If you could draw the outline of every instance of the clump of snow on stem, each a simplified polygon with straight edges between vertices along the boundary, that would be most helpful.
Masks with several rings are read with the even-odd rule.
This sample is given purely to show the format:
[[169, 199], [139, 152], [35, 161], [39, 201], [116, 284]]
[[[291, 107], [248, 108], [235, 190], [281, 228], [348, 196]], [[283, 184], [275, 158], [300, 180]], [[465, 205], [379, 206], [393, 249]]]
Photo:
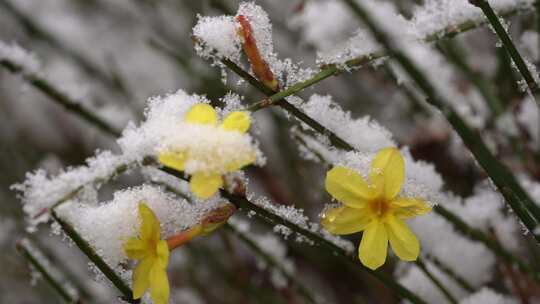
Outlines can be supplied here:
[[486, 303], [495, 304], [515, 304], [519, 303], [516, 299], [496, 293], [496, 292], [486, 287], [485, 287], [468, 297], [459, 302], [461, 304], [482, 304]]
[[[396, 145], [390, 132], [369, 117], [367, 116], [361, 118], [353, 119], [350, 112], [342, 110], [339, 104], [333, 101], [332, 96], [315, 94], [310, 97], [308, 102], [298, 104], [306, 114], [333, 132], [341, 138], [345, 138], [352, 145], [359, 150], [369, 152], [374, 152], [382, 148]], [[305, 129], [311, 129], [308, 125], [302, 124]]]
[[289, 59], [280, 60], [274, 50], [272, 35], [272, 26], [268, 15], [263, 8], [252, 2], [241, 2], [238, 9], [236, 16], [221, 16], [213, 17], [199, 16], [199, 19], [193, 30], [196, 42], [195, 47], [198, 55], [204, 58], [213, 60], [215, 64], [223, 68], [223, 64], [219, 61], [223, 59], [227, 59], [242, 67], [244, 66], [240, 59], [242, 52], [241, 38], [238, 33], [240, 26], [234, 19], [238, 16], [244, 16], [248, 21], [252, 29], [256, 44], [262, 58], [269, 66], [272, 72], [282, 87], [286, 87], [297, 82], [308, 78], [314, 72], [310, 69], [304, 69], [295, 64]]
[[76, 199], [56, 208], [58, 215], [69, 222], [73, 227], [96, 251], [112, 268], [119, 268], [121, 263], [126, 262], [127, 258], [123, 249], [123, 245], [129, 237], [134, 237], [138, 236], [141, 220], [138, 213], [138, 204], [143, 201], [157, 216], [161, 224], [161, 235], [163, 239], [185, 230], [197, 224], [204, 215], [219, 205], [220, 199], [214, 199], [204, 204], [190, 204], [185, 200], [166, 192], [162, 188], [148, 185], [141, 186], [116, 192], [113, 199], [108, 202], [92, 204]]
[[21, 68], [23, 75], [39, 75], [41, 68], [41, 64], [34, 54], [31, 53], [21, 47], [15, 43], [8, 44], [0, 40], [0, 62], [4, 61], [9, 64], [15, 65], [15, 68]]
[[[37, 224], [48, 220], [46, 209], [51, 207], [60, 201], [67, 199], [73, 195], [85, 185], [92, 184], [98, 186], [123, 171], [140, 165], [149, 157], [155, 156], [163, 146], [164, 142], [175, 141], [176, 135], [186, 141], [181, 144], [188, 146], [200, 146], [202, 142], [209, 146], [213, 141], [217, 150], [215, 156], [222, 157], [221, 153], [227, 153], [227, 157], [234, 151], [239, 156], [241, 151], [246, 151], [248, 145], [257, 156], [262, 155], [248, 134], [224, 140], [221, 133], [203, 132], [196, 132], [190, 128], [183, 122], [186, 112], [196, 103], [210, 103], [205, 97], [197, 95], [190, 95], [181, 90], [173, 94], [150, 98], [145, 113], [146, 119], [140, 126], [136, 126], [132, 123], [128, 125], [117, 142], [121, 152], [117, 154], [107, 151], [97, 152], [95, 156], [88, 159], [85, 165], [68, 169], [55, 176], [50, 176], [43, 170], [38, 170], [32, 173], [28, 173], [25, 181], [11, 187], [19, 192], [24, 205], [23, 209], [28, 217], [31, 228]], [[197, 165], [193, 164], [188, 168], [195, 169]], [[218, 144], [227, 144], [222, 148]], [[40, 213], [44, 216], [34, 217]]]
[[[262, 196], [256, 197], [253, 193], [248, 193], [248, 200], [249, 200], [266, 211], [287, 221], [304, 230], [311, 232], [324, 239], [348, 253], [352, 253], [354, 250], [354, 245], [349, 241], [338, 236], [331, 235], [318, 224], [310, 221], [308, 217], [304, 214], [304, 210], [292, 206], [278, 205], [273, 203], [268, 199]], [[311, 245], [313, 245], [314, 240], [308, 238], [304, 235], [291, 230], [290, 228], [277, 224], [274, 228], [274, 232], [279, 232], [286, 238], [294, 236], [296, 241], [301, 242], [306, 242]], [[253, 212], [247, 215], [250, 216], [257, 215]], [[265, 217], [262, 213], [260, 216]]]
[[[482, 10], [474, 6], [467, 0], [429, 0], [424, 2], [423, 6], [418, 6], [413, 14], [412, 22], [412, 26], [419, 37], [425, 39], [434, 36], [439, 36], [450, 30], [460, 32], [462, 25], [471, 22], [479, 23], [485, 20]], [[501, 15], [505, 15], [513, 11], [529, 7], [534, 4], [534, 0], [491, 0], [489, 2], [493, 9]]]
[[199, 15], [197, 24], [193, 29], [193, 35], [197, 38], [195, 48], [199, 56], [208, 59], [218, 59], [225, 58], [234, 62], [239, 62], [241, 53], [241, 44], [239, 36], [237, 34], [237, 26], [233, 16], [205, 17]]

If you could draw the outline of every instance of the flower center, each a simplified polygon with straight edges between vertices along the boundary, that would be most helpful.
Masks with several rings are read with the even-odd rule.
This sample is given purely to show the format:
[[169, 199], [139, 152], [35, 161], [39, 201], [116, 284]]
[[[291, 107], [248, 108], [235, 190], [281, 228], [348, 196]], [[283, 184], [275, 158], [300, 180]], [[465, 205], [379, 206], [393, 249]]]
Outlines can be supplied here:
[[390, 203], [383, 199], [377, 199], [370, 202], [369, 203], [369, 208], [373, 215], [380, 218], [384, 217], [388, 212], [390, 208]]

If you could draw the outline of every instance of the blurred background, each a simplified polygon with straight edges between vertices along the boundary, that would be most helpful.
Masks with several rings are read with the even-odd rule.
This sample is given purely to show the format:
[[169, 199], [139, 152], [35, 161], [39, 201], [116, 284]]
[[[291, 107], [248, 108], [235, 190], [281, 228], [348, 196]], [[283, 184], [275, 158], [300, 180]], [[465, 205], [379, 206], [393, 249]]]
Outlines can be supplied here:
[[[0, 0], [0, 40], [8, 44], [14, 42], [33, 53], [40, 62], [43, 76], [73, 99], [105, 118], [120, 130], [130, 121], [140, 121], [148, 97], [174, 92], [180, 88], [189, 93], [205, 94], [219, 105], [219, 98], [231, 91], [243, 95], [247, 103], [260, 100], [263, 96], [230, 72], [225, 79], [219, 67], [213, 67], [195, 54], [191, 33], [199, 15], [234, 15], [240, 1], [232, 0], [46, 0]], [[45, 228], [28, 234], [21, 206], [10, 186], [24, 180], [26, 172], [42, 168], [53, 174], [66, 167], [81, 164], [98, 149], [117, 149], [114, 140], [67, 112], [18, 75], [0, 67], [0, 253], [0, 303], [60, 303], [58, 295], [27, 263], [14, 248], [18, 240], [26, 236], [48, 257], [65, 279], [80, 291], [84, 303], [115, 303], [116, 291], [106, 283], [97, 283], [85, 257], [75, 248]], [[476, 184], [485, 178], [441, 117], [419, 105], [417, 97], [399, 89], [384, 63], [324, 81], [299, 95], [306, 98], [315, 93], [328, 94], [354, 117], [371, 116], [392, 132], [399, 143], [410, 146], [414, 157], [434, 164], [445, 180], [447, 189], [464, 198], [471, 195]], [[174, 252], [170, 276], [173, 286], [172, 303], [304, 303], [298, 293], [286, 285], [280, 285], [269, 267], [264, 267], [235, 236], [221, 232]], [[496, 116], [486, 117], [481, 127], [482, 133], [497, 151], [497, 156], [511, 166], [514, 171], [537, 180], [540, 176], [537, 163], [538, 134], [529, 122], [539, 120], [524, 104], [525, 94], [518, 86], [519, 75], [513, 71], [508, 57], [488, 28], [480, 28], [460, 35], [438, 46], [447, 57], [454, 51], [467, 61], [472, 69], [455, 79], [455, 85], [464, 91], [471, 90], [470, 76], [484, 82], [502, 106], [502, 112], [514, 117], [519, 124], [512, 136], [497, 137], [504, 122]], [[269, 161], [267, 167], [248, 170], [248, 174], [274, 202], [305, 208], [312, 219], [331, 198], [318, 185], [322, 183], [324, 168], [301, 157], [297, 145], [290, 133], [291, 123], [278, 108], [256, 113], [257, 129], [256, 136]], [[360, 24], [343, 6], [298, 0], [281, 1], [257, 0], [270, 16], [273, 26], [274, 48], [281, 58], [288, 57], [306, 67], [316, 67], [317, 51], [324, 51], [353, 35]], [[266, 245], [282, 250], [281, 258], [291, 261], [299, 278], [331, 303], [399, 303], [383, 286], [365, 275], [345, 269], [314, 249], [284, 247], [264, 225], [255, 225]], [[534, 10], [509, 17], [511, 33], [517, 45], [533, 64], [538, 63], [538, 39]], [[103, 200], [111, 198], [112, 190], [141, 183], [140, 173], [133, 172], [104, 187], [100, 194]], [[422, 0], [394, 0], [404, 16], [411, 17]], [[495, 276], [488, 286], [508, 291], [504, 285], [507, 278]], [[395, 268], [391, 263], [382, 270], [391, 274]], [[533, 288], [521, 292], [536, 295]]]

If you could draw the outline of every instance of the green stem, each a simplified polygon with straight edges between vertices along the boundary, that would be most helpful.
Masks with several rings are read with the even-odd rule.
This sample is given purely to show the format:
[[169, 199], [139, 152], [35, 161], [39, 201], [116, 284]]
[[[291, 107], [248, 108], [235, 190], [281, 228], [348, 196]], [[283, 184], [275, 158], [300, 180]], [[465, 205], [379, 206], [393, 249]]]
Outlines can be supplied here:
[[[220, 195], [236, 206], [240, 210], [246, 212], [253, 213], [267, 223], [275, 225], [282, 225], [288, 228], [293, 232], [310, 240], [316, 245], [323, 247], [331, 252], [343, 261], [368, 273], [377, 279], [387, 287], [397, 292], [401, 297], [406, 299], [415, 304], [428, 304], [411, 291], [396, 281], [380, 272], [374, 271], [367, 268], [360, 264], [355, 256], [350, 254], [340, 247], [327, 240], [320, 235], [305, 228], [299, 226], [250, 201], [246, 197], [235, 194], [232, 194], [224, 190], [220, 189]], [[172, 168], [162, 166], [161, 170], [180, 179], [187, 180], [183, 173]]]
[[516, 65], [517, 68], [523, 77], [533, 97], [537, 92], [539, 87], [534, 78], [525, 61], [515, 46], [512, 40], [501, 23], [499, 18], [487, 0], [468, 0], [471, 4], [480, 8], [483, 12], [507, 51]]
[[8, 0], [0, 0], [0, 6], [3, 6], [12, 16], [16, 18], [28, 35], [36, 38], [50, 45], [77, 64], [90, 76], [109, 88], [124, 95], [128, 99], [132, 98], [132, 97], [129, 91], [108, 74], [102, 71], [98, 66], [98, 65], [88, 59], [75, 50], [65, 45], [61, 42], [52, 34], [44, 30], [43, 27], [35, 23], [33, 19], [27, 16]]
[[453, 304], [458, 304], [458, 302], [455, 298], [445, 287], [440, 280], [433, 275], [427, 268], [422, 259], [418, 258], [415, 263], [420, 269], [430, 280], [443, 294], [448, 301]]
[[17, 242], [16, 247], [17, 251], [34, 267], [60, 296], [66, 303], [77, 303], [82, 304], [82, 301], [75, 295], [65, 288], [65, 283], [62, 282], [51, 273], [47, 266], [43, 264], [45, 257], [40, 253], [38, 248], [33, 245], [28, 239], [24, 238]]
[[134, 300], [131, 289], [125, 281], [120, 277], [116, 273], [99, 255], [83, 237], [77, 233], [77, 232], [71, 224], [59, 217], [55, 209], [51, 209], [51, 217], [57, 222], [66, 234], [88, 258], [124, 296], [124, 300], [130, 303], [139, 303], [139, 300]]
[[270, 266], [278, 269], [287, 279], [290, 282], [296, 287], [298, 291], [305, 299], [309, 303], [317, 303], [316, 299], [311, 293], [311, 291], [302, 284], [297, 278], [292, 275], [277, 261], [272, 257], [265, 252], [249, 237], [235, 228], [235, 227], [227, 223], [224, 228], [231, 232], [235, 235], [245, 244], [259, 256], [267, 262]]
[[120, 136], [120, 132], [114, 129], [111, 125], [101, 118], [99, 117], [89, 110], [85, 108], [79, 103], [74, 101], [67, 95], [55, 87], [45, 79], [37, 75], [24, 73], [23, 68], [16, 63], [6, 60], [0, 60], [0, 66], [8, 70], [13, 73], [21, 74], [28, 83], [40, 91], [68, 111], [77, 115], [105, 133], [116, 138]]
[[[479, 242], [483, 244], [496, 255], [501, 257], [510, 264], [515, 265], [523, 272], [538, 282], [540, 282], [540, 272], [522, 261], [504, 248], [497, 242], [488, 236], [482, 231], [472, 227], [465, 222], [457, 215], [439, 204], [434, 207], [433, 210], [452, 224], [454, 228], [463, 235], [471, 240]], [[458, 283], [466, 290], [473, 291], [474, 288], [450, 269], [432, 257], [431, 259], [434, 264], [438, 265], [442, 271], [455, 278]], [[316, 151], [312, 151], [323, 163], [326, 167], [330, 167], [322, 155], [318, 154]], [[302, 137], [298, 135], [294, 137], [302, 142], [307, 149], [311, 149], [306, 145]]]
[[534, 234], [540, 219], [540, 212], [535, 212], [539, 209], [536, 204], [523, 189], [519, 184], [509, 169], [503, 164], [497, 160], [487, 147], [480, 136], [470, 128], [455, 110], [451, 107], [449, 102], [445, 100], [438, 93], [425, 75], [412, 61], [405, 53], [395, 48], [387, 33], [381, 30], [374, 19], [361, 4], [357, 3], [353, 0], [343, 0], [358, 16], [367, 26], [377, 41], [389, 50], [402, 67], [416, 83], [426, 96], [428, 102], [437, 108], [442, 112], [481, 166], [483, 168], [505, 198], [506, 201], [511, 207], [537, 241], [540, 242], [540, 235]]
[[504, 112], [504, 108], [502, 102], [492, 91], [488, 82], [482, 75], [471, 68], [467, 62], [465, 57], [466, 55], [464, 51], [456, 42], [450, 41], [441, 41], [440, 45], [447, 58], [453, 62], [465, 75], [472, 83], [474, 83], [480, 93], [483, 97], [491, 111], [493, 116], [496, 117], [500, 115]]
[[340, 71], [335, 67], [332, 69], [321, 71], [318, 75], [320, 76], [311, 78], [305, 82], [299, 83], [288, 89], [280, 92], [276, 92], [255, 78], [235, 63], [227, 59], [220, 61], [239, 76], [245, 80], [264, 94], [269, 98], [253, 104], [245, 109], [253, 112], [270, 106], [277, 105], [314, 129], [315, 131], [328, 137], [331, 143], [337, 147], [349, 151], [354, 149], [351, 144], [342, 139], [332, 131], [328, 129], [318, 122], [284, 99], [286, 97], [294, 94], [324, 79], [333, 75], [332, 73], [339, 73]]
[[511, 265], [517, 267], [522, 272], [529, 275], [536, 281], [540, 283], [540, 272], [532, 268], [531, 267], [499, 245], [500, 244], [478, 229], [471, 227], [458, 216], [441, 205], [436, 205], [433, 209], [434, 211], [448, 220], [453, 226], [457, 230], [470, 239], [483, 243], [488, 248], [498, 256], [502, 258]]
[[469, 283], [468, 283], [466, 279], [462, 277], [453, 270], [438, 259], [436, 257], [428, 256], [427, 259], [441, 271], [451, 278], [462, 288], [467, 291], [471, 293], [475, 293], [475, 288]]

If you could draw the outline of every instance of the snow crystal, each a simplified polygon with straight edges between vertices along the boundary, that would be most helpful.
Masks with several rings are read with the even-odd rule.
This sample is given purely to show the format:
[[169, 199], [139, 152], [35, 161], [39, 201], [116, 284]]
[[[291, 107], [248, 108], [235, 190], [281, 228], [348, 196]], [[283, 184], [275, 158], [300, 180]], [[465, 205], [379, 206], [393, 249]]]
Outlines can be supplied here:
[[5, 61], [17, 65], [17, 68], [21, 68], [24, 75], [39, 75], [41, 68], [41, 64], [35, 56], [34, 54], [30, 53], [15, 43], [8, 44], [4, 42], [0, 41], [0, 62]]
[[122, 246], [129, 237], [136, 237], [139, 232], [140, 220], [138, 212], [138, 203], [143, 202], [152, 209], [160, 221], [162, 238], [164, 239], [187, 229], [198, 223], [202, 217], [221, 203], [219, 199], [211, 200], [204, 204], [189, 204], [185, 199], [180, 199], [158, 187], [146, 185], [115, 192], [113, 200], [92, 206], [77, 199], [57, 208], [58, 215], [69, 222], [74, 228], [96, 251], [111, 267], [118, 269], [123, 262], [128, 261]]
[[[396, 145], [390, 132], [369, 117], [367, 116], [357, 119], [353, 119], [350, 112], [342, 110], [338, 103], [335, 102], [330, 95], [324, 95], [313, 94], [305, 104], [299, 104], [302, 110], [309, 116], [333, 132], [341, 138], [346, 138], [348, 142], [360, 151], [370, 152], [374, 152], [382, 148]], [[305, 129], [309, 129], [308, 125], [303, 125]]]
[[313, 45], [320, 51], [328, 51], [341, 48], [340, 44], [347, 40], [355, 31], [358, 25], [356, 18], [343, 2], [339, 0], [330, 0], [326, 1], [309, 1], [305, 3], [302, 9], [290, 20], [290, 25], [294, 28], [300, 28], [304, 41]]
[[[398, 281], [428, 303], [450, 304], [450, 303], [439, 289], [426, 275], [420, 268], [415, 265], [409, 268], [402, 277], [400, 277]], [[425, 264], [428, 271], [438, 279], [453, 296], [459, 299], [466, 295], [465, 291], [460, 288], [454, 281], [443, 273], [435, 266], [431, 263], [425, 260]]]
[[[196, 103], [210, 103], [205, 97], [197, 95], [190, 95], [180, 90], [173, 94], [150, 98], [145, 112], [146, 120], [138, 127], [130, 123], [117, 141], [122, 153], [114, 154], [109, 151], [98, 152], [95, 156], [88, 159], [85, 166], [71, 168], [55, 176], [50, 176], [43, 170], [38, 170], [32, 173], [28, 173], [24, 182], [12, 186], [13, 189], [19, 192], [24, 205], [23, 209], [29, 218], [30, 224], [34, 225], [47, 220], [45, 209], [49, 208], [61, 200], [67, 199], [70, 195], [74, 195], [83, 185], [90, 184], [103, 183], [115, 176], [121, 169], [128, 169], [142, 163], [147, 157], [156, 155], [163, 147], [163, 143], [175, 144], [179, 142], [175, 137], [181, 138], [183, 147], [191, 146], [203, 151], [208, 151], [209, 147], [217, 148], [216, 154], [225, 153], [234, 159], [233, 155], [242, 156], [247, 154], [241, 152], [249, 150], [259, 156], [258, 161], [262, 161], [262, 154], [254, 145], [249, 135], [235, 135], [236, 132], [224, 132], [217, 129], [215, 134], [206, 129], [202, 131], [183, 122], [184, 114]], [[187, 171], [207, 165], [198, 160], [191, 164], [187, 164]], [[42, 217], [34, 218], [37, 214], [44, 214]], [[205, 136], [205, 140], [200, 136]]]
[[[470, 4], [468, 0], [430, 0], [424, 1], [424, 5], [417, 7], [413, 15], [412, 22], [412, 26], [417, 33], [419, 37], [426, 38], [430, 36], [441, 34], [445, 31], [458, 29], [461, 24], [467, 23], [472, 21], [478, 23], [484, 21], [484, 15], [480, 9]], [[490, 0], [490, 4], [496, 12], [503, 15], [516, 10], [526, 8], [530, 8], [535, 0]]]
[[516, 304], [520, 302], [516, 299], [501, 295], [486, 287], [484, 287], [479, 291], [468, 297], [459, 302], [461, 304], [482, 304], [486, 303], [495, 304]]
[[521, 103], [517, 115], [517, 120], [520, 125], [527, 131], [530, 137], [530, 141], [529, 145], [532, 149], [537, 150], [540, 143], [540, 137], [539, 128], [540, 124], [539, 115], [539, 109], [535, 101], [531, 97], [527, 96]]
[[200, 17], [197, 24], [193, 29], [193, 33], [196, 38], [195, 49], [198, 55], [204, 58], [214, 60], [214, 64], [224, 68], [223, 64], [218, 61], [222, 59], [228, 59], [243, 67], [240, 57], [242, 52], [241, 45], [241, 39], [237, 32], [240, 25], [234, 20], [239, 16], [245, 17], [249, 23], [252, 29], [253, 36], [262, 59], [266, 62], [281, 86], [285, 88], [292, 84], [306, 79], [312, 75], [314, 71], [311, 69], [304, 69], [295, 64], [289, 59], [280, 60], [274, 50], [272, 35], [272, 26], [268, 14], [259, 6], [252, 2], [241, 2], [238, 9], [236, 16]]
[[207, 17], [203, 17], [199, 15], [197, 24], [193, 29], [193, 35], [197, 38], [196, 49], [199, 56], [208, 59], [216, 59], [225, 58], [237, 63], [240, 61], [241, 49], [240, 39], [236, 31], [236, 24], [233, 16]]
[[[467, 281], [474, 286], [480, 286], [490, 280], [493, 273], [493, 269], [495, 262], [495, 258], [492, 252], [487, 249], [483, 244], [469, 240], [453, 229], [452, 225], [443, 218], [432, 212], [424, 216], [412, 218], [409, 222], [411, 227], [420, 241], [423, 253], [436, 258], [462, 277], [467, 278]], [[459, 199], [448, 196], [444, 202], [445, 207], [454, 204], [459, 204]]]
[[[299, 227], [314, 233], [318, 235], [350, 254], [354, 251], [354, 245], [350, 242], [338, 236], [332, 235], [324, 231], [320, 225], [316, 223], [310, 222], [308, 217], [304, 214], [304, 210], [291, 206], [281, 205], [277, 205], [271, 202], [266, 198], [262, 196], [255, 198], [253, 194], [249, 194], [248, 199], [258, 206], [275, 215], [290, 222]], [[274, 227], [274, 232], [283, 232], [283, 234], [286, 238], [294, 232], [289, 228], [279, 224]], [[303, 235], [297, 234], [297, 241], [312, 243], [313, 240], [306, 239]]]
[[537, 32], [533, 31], [525, 31], [522, 35], [520, 39], [520, 45], [524, 55], [530, 58], [534, 61], [538, 61], [540, 58], [539, 49], [538, 51], [539, 39], [539, 35]]
[[459, 216], [468, 224], [472, 227], [478, 228], [487, 233], [493, 229], [498, 240], [506, 249], [517, 250], [519, 247], [517, 236], [519, 231], [519, 224], [515, 218], [504, 215], [503, 211], [506, 205], [502, 196], [486, 185], [475, 188], [475, 194], [464, 200], [464, 204], [454, 204], [448, 205], [448, 208]]

